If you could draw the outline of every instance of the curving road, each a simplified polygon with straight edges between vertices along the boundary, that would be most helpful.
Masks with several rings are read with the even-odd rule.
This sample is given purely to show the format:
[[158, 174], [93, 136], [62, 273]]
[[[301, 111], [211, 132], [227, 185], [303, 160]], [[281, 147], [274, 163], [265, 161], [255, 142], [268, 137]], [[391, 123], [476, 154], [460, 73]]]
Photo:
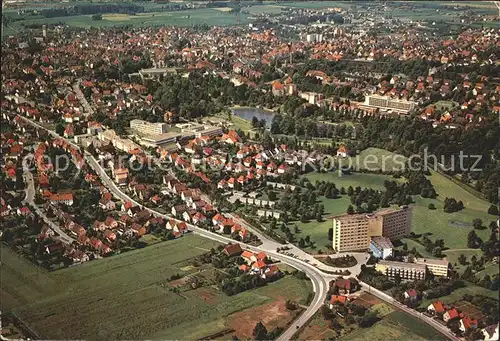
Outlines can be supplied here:
[[[324, 274], [312, 265], [287, 255], [276, 252], [276, 244], [281, 245], [274, 242], [268, 243], [262, 245], [270, 245], [270, 247], [254, 246], [239, 242], [242, 248], [256, 252], [265, 251], [268, 255], [305, 273], [311, 279], [315, 295], [311, 303], [304, 313], [277, 339], [283, 341], [290, 340], [293, 336], [298, 328], [302, 327], [316, 312], [324, 303], [326, 298], [329, 286], [329, 282], [334, 276]], [[86, 158], [89, 162], [89, 164], [99, 176], [104, 185], [112, 192], [115, 197], [125, 201], [129, 201], [146, 209], [154, 215], [167, 219], [171, 217], [139, 204], [131, 198], [118, 187], [107, 174], [92, 155], [88, 154]], [[222, 243], [235, 243], [234, 239], [229, 238], [220, 234], [208, 231], [186, 222], [188, 226], [194, 233], [210, 239], [218, 241]], [[267, 241], [264, 236], [258, 236], [260, 237]]]
[[58, 239], [62, 241], [63, 243], [67, 244], [71, 244], [75, 239], [71, 237], [62, 230], [59, 225], [56, 224], [49, 219], [43, 211], [41, 211], [34, 201], [35, 190], [33, 176], [31, 172], [25, 170], [24, 177], [27, 184], [26, 195], [25, 202], [29, 203], [34, 209], [38, 216], [40, 216], [51, 229], [55, 232], [59, 234]]
[[[309, 262], [276, 252], [276, 245], [282, 245], [268, 239], [255, 229], [251, 229], [264, 243], [258, 247], [239, 242], [242, 248], [256, 252], [265, 251], [268, 255], [305, 273], [311, 279], [315, 295], [310, 305], [302, 315], [286, 330], [282, 334], [277, 340], [282, 341], [291, 340], [298, 329], [305, 325], [308, 321], [324, 303], [327, 295], [330, 280], [336, 278], [336, 276], [324, 273], [322, 270], [336, 269], [315, 260], [316, 263]], [[435, 320], [424, 315], [401, 304], [390, 296], [370, 286], [365, 283], [361, 282], [362, 286], [377, 297], [419, 319], [434, 328], [453, 341], [461, 341], [450, 330]], [[110, 178], [94, 157], [85, 150], [85, 158], [89, 164], [100, 177], [102, 182], [110, 191], [114, 196], [124, 201], [129, 201], [148, 210], [154, 215], [169, 219], [171, 217], [144, 206], [131, 198], [118, 187]], [[186, 222], [189, 227], [194, 233], [210, 239], [218, 241], [222, 243], [234, 242], [234, 240], [219, 234], [202, 229]], [[62, 138], [54, 132], [49, 130], [33, 121], [18, 115], [31, 124], [46, 131], [54, 137]], [[303, 251], [294, 246], [293, 251], [305, 254], [303, 259], [310, 260], [307, 256], [314, 258]], [[354, 267], [351, 272], [354, 275], [358, 274], [358, 270]], [[69, 143], [77, 148], [80, 148], [70, 141], [66, 139]], [[244, 222], [245, 227], [250, 226]]]

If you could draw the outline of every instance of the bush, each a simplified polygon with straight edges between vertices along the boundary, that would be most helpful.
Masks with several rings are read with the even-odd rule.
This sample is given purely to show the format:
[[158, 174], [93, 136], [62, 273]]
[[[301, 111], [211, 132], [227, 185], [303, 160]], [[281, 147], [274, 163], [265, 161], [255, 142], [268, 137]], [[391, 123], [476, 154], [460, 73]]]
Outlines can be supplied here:
[[434, 204], [432, 203], [431, 202], [428, 206], [428, 209], [433, 210], [437, 209], [436, 208]]
[[499, 213], [498, 207], [495, 205], [491, 205], [488, 210], [488, 214], [495, 215], [496, 217]]

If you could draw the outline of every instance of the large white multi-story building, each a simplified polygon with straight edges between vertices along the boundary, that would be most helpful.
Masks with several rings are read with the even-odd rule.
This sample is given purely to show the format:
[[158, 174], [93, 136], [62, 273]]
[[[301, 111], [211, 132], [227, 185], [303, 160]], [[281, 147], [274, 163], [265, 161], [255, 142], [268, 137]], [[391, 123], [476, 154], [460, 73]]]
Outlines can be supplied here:
[[334, 250], [338, 252], [355, 251], [367, 251], [370, 247], [370, 237], [383, 236], [393, 240], [398, 240], [410, 234], [411, 230], [412, 213], [411, 208], [404, 206], [397, 210], [391, 209], [380, 211], [373, 214], [346, 214], [339, 216], [333, 218], [333, 238], [332, 245]]
[[418, 103], [404, 99], [397, 99], [386, 96], [374, 95], [366, 96], [365, 103], [367, 106], [379, 108], [385, 110], [390, 110], [401, 113], [407, 113], [415, 108]]
[[139, 133], [141, 134], [153, 136], [162, 134], [167, 133], [168, 128], [168, 124], [160, 122], [156, 123], [153, 123], [137, 119], [135, 119], [130, 121], [130, 128], [135, 130]]

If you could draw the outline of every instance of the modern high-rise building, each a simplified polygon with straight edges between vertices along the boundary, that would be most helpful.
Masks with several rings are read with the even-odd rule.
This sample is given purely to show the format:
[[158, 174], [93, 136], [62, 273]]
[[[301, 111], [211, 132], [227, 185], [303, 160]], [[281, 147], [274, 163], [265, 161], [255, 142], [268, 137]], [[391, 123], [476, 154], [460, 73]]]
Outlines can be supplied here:
[[138, 133], [152, 136], [167, 133], [168, 127], [169, 126], [165, 123], [157, 122], [159, 123], [152, 123], [145, 121], [137, 119], [135, 119], [130, 121], [130, 128], [136, 130]]
[[333, 219], [333, 249], [338, 252], [353, 251], [364, 251], [368, 249], [370, 241], [370, 238], [368, 232], [368, 220], [364, 214], [358, 214], [354, 215], [346, 215], [335, 217]]
[[383, 236], [393, 240], [400, 239], [410, 234], [412, 217], [411, 208], [404, 206], [398, 209], [389, 209], [370, 214], [346, 214], [339, 216], [333, 218], [333, 238], [332, 245], [334, 250], [338, 252], [355, 251], [364, 251], [370, 249], [370, 240], [372, 237]]
[[412, 211], [410, 207], [404, 206], [397, 210], [389, 209], [376, 212], [370, 219], [370, 223], [372, 234], [370, 235], [381, 235], [387, 237], [392, 240], [398, 240], [409, 235], [411, 231]]

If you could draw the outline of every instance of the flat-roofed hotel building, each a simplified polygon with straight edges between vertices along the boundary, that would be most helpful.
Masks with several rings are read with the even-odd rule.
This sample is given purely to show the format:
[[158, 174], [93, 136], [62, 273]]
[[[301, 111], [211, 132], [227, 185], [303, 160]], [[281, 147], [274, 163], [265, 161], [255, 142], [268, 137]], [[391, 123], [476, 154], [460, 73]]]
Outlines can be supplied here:
[[402, 280], [418, 280], [425, 279], [426, 275], [426, 266], [422, 264], [400, 262], [381, 260], [376, 264], [375, 269], [380, 272], [392, 279], [398, 274]]
[[333, 219], [333, 249], [338, 252], [351, 251], [360, 251], [365, 250], [369, 247], [370, 239], [368, 231], [369, 227], [368, 220], [364, 214], [357, 214], [355, 215], [346, 215], [335, 217]]
[[402, 112], [405, 113], [412, 110], [416, 107], [416, 102], [403, 99], [395, 99], [388, 96], [371, 95], [366, 98], [365, 104], [374, 107], [376, 107], [387, 110], [394, 110], [398, 112]]
[[135, 130], [141, 134], [149, 135], [156, 136], [154, 135], [159, 135], [167, 133], [168, 127], [169, 126], [165, 123], [157, 122], [159, 123], [153, 123], [137, 119], [134, 119], [130, 121], [130, 128]]
[[371, 237], [380, 236], [385, 236], [392, 240], [400, 239], [407, 235], [411, 232], [411, 223], [412, 217], [411, 208], [404, 206], [397, 210], [389, 209], [371, 214], [355, 214], [349, 215], [347, 214], [339, 216], [333, 218], [333, 237], [332, 246], [334, 250], [338, 252], [355, 251], [364, 251], [369, 249]]
[[440, 260], [442, 259], [415, 258], [415, 263], [427, 266], [428, 271], [435, 276], [440, 277], [448, 277], [449, 263], [446, 259]]

